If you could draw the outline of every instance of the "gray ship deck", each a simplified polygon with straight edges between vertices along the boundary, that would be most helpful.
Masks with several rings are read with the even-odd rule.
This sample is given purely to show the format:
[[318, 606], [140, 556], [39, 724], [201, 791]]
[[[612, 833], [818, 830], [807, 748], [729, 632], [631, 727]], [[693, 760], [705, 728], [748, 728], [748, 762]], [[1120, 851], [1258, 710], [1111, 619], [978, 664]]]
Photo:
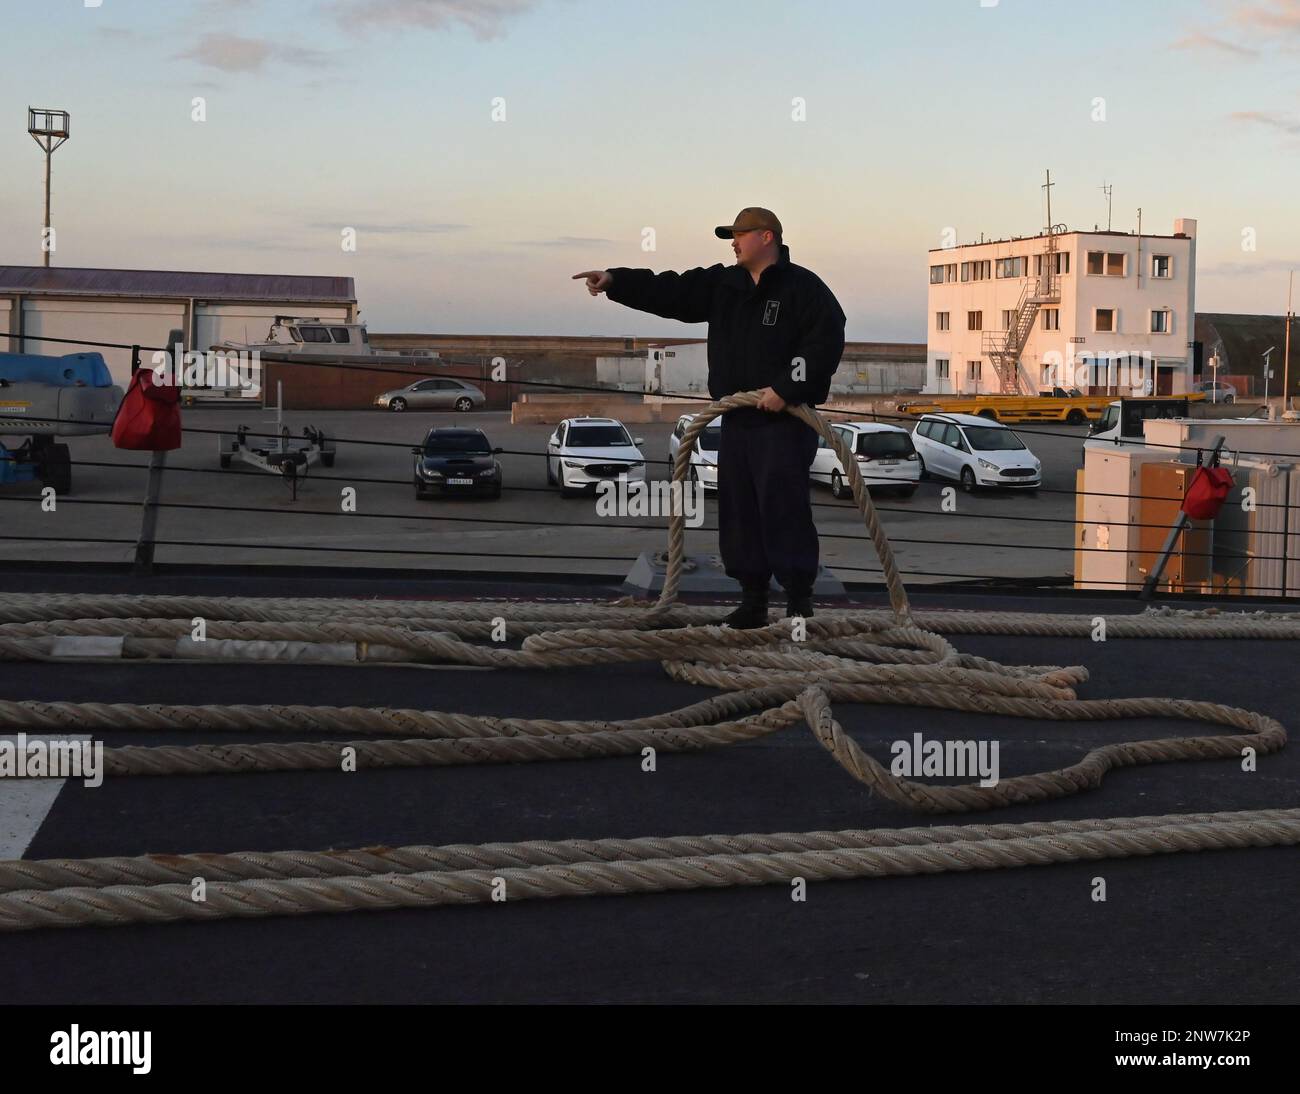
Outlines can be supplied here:
[[[1294, 848], [1267, 848], [907, 878], [814, 884], [801, 904], [782, 886], [254, 920], [25, 932], [0, 936], [3, 1003], [598, 1001], [825, 1001], [875, 1003], [1260, 1003], [1292, 1000], [1300, 964], [1291, 940], [1300, 864]], [[658, 772], [644, 774], [636, 758], [471, 767], [226, 776], [110, 778], [93, 791], [68, 781], [25, 856], [33, 858], [655, 835], [792, 831], [1238, 810], [1300, 805], [1300, 745], [1261, 758], [1254, 774], [1231, 762], [1178, 763], [1111, 772], [1097, 791], [1042, 804], [950, 818], [922, 818], [870, 796], [838, 768], [803, 726], [761, 740], [702, 753], [660, 756]], [[0, 663], [0, 695], [13, 699], [203, 703], [304, 703], [409, 707], [528, 717], [625, 718], [678, 708], [717, 692], [671, 681], [656, 662], [538, 672], [116, 662], [84, 665]], [[971, 636], [953, 639], [959, 649], [1013, 664], [1085, 664], [1093, 674], [1081, 697], [1162, 696], [1210, 699], [1294, 721], [1293, 644], [1267, 641], [1111, 640]], [[149, 591], [292, 595], [611, 598], [617, 587], [365, 577], [176, 574], [151, 578]], [[1200, 724], [1149, 720], [1073, 723], [1010, 719], [998, 723], [1003, 776], [1064, 765], [1101, 742], [1214, 731]], [[836, 715], [859, 742], [882, 758], [897, 737], [990, 734], [991, 721], [951, 711], [838, 704]], [[1136, 611], [1131, 601], [920, 589], [913, 592], [915, 606], [1070, 612]], [[107, 574], [10, 570], [0, 580], [6, 591], [144, 591], [141, 583]], [[165, 743], [159, 735], [109, 733], [107, 745]], [[1089, 897], [1096, 875], [1108, 881], [1105, 904]], [[868, 592], [854, 600], [883, 606], [883, 594]]]

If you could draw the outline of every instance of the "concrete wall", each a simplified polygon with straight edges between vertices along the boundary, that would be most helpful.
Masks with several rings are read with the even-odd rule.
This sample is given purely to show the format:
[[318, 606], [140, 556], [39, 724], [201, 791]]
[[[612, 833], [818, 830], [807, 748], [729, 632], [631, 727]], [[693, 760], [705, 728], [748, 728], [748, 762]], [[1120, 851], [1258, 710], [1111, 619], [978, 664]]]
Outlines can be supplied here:
[[[511, 423], [554, 424], [566, 418], [578, 416], [611, 417], [626, 423], [673, 422], [683, 414], [696, 412], [708, 404], [703, 399], [679, 400], [651, 395], [639, 396], [628, 394], [604, 395], [561, 394], [529, 394], [522, 395], [511, 408]], [[912, 416], [898, 414], [899, 396], [890, 394], [834, 398], [818, 410], [834, 413], [836, 421], [882, 421], [911, 428]]]
[[[924, 346], [908, 344], [847, 343], [840, 365], [833, 377], [830, 390], [832, 395], [887, 393], [920, 390], [925, 378]], [[652, 347], [648, 350], [645, 366], [647, 391], [669, 393], [708, 394], [707, 343], [701, 342], [691, 345]]]
[[[378, 349], [397, 351], [427, 349], [441, 356], [419, 374], [458, 375], [482, 386], [492, 409], [509, 407], [525, 394], [540, 396], [567, 388], [602, 389], [583, 393], [600, 397], [605, 389], [643, 391], [649, 369], [660, 367], [662, 391], [707, 395], [707, 348], [700, 339], [657, 339], [508, 335], [453, 335], [371, 332], [371, 344]], [[925, 347], [920, 344], [849, 342], [832, 386], [832, 394], [864, 394], [919, 390], [925, 362]], [[384, 389], [385, 378], [379, 377], [368, 385], [338, 383], [314, 392], [298, 384], [293, 389], [294, 399], [341, 399], [344, 403], [326, 402], [320, 406], [348, 405], [345, 400], [364, 399], [364, 406]], [[505, 358], [509, 384], [487, 382], [494, 358]], [[658, 363], [651, 359], [652, 352], [662, 353]], [[541, 413], [535, 408], [519, 414]]]
[[601, 356], [596, 358], [596, 383], [600, 387], [638, 393], [644, 390], [646, 366], [645, 358], [641, 356], [621, 355], [619, 356]]

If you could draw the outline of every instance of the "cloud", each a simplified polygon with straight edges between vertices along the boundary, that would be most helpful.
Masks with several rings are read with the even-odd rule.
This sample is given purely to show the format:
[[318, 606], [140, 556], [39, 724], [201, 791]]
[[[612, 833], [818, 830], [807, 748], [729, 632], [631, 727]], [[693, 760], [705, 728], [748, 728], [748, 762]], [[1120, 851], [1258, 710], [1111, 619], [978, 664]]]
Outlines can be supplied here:
[[[1289, 51], [1300, 45], [1300, 0], [1254, 0], [1236, 7], [1214, 27], [1215, 31], [1237, 30], [1237, 35], [1225, 36], [1221, 33], [1208, 33], [1195, 29], [1173, 44], [1173, 48], [1214, 50], [1240, 57], [1259, 57], [1266, 47], [1277, 46]], [[1246, 31], [1246, 44], [1239, 40], [1241, 31]]]
[[351, 30], [362, 29], [368, 26], [388, 26], [400, 28], [448, 29], [458, 24], [468, 28], [480, 41], [501, 37], [508, 21], [529, 11], [536, 6], [537, 0], [333, 0], [326, 7]]
[[1236, 277], [1247, 275], [1266, 273], [1286, 273], [1300, 268], [1300, 260], [1259, 259], [1254, 261], [1244, 261], [1224, 262], [1207, 265], [1198, 264], [1197, 277]]
[[615, 241], [609, 239], [581, 237], [562, 236], [547, 240], [529, 240], [513, 241], [516, 246], [556, 247], [576, 247], [605, 246], [613, 245]]
[[202, 36], [194, 47], [184, 52], [174, 55], [175, 59], [188, 60], [227, 72], [260, 72], [270, 62], [315, 66], [331, 63], [332, 59], [329, 54], [304, 48], [300, 45], [288, 46], [265, 39], [250, 38], [229, 33], [207, 33]]
[[1234, 121], [1251, 124], [1259, 124], [1274, 128], [1293, 136], [1300, 136], [1300, 119], [1291, 118], [1264, 111], [1237, 111], [1228, 116]]
[[396, 235], [422, 235], [452, 233], [467, 230], [470, 225], [433, 223], [427, 224], [388, 224], [358, 221], [323, 222], [317, 221], [306, 226], [311, 229], [338, 232], [344, 227], [350, 227], [360, 233]]
[[1234, 11], [1231, 21], [1244, 26], [1257, 27], [1273, 31], [1278, 30], [1300, 34], [1300, 0], [1262, 0], [1262, 2], [1247, 4]]
[[1204, 33], [1194, 31], [1173, 44], [1173, 48], [1180, 49], [1213, 49], [1243, 57], [1255, 57], [1259, 55], [1258, 50], [1231, 42], [1225, 39]]

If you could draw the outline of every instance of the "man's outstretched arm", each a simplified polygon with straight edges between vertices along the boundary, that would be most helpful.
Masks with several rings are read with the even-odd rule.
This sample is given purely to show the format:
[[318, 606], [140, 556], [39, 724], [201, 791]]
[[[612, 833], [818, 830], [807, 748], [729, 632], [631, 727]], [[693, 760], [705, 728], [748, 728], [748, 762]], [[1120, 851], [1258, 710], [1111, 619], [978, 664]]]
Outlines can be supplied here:
[[697, 268], [681, 273], [670, 271], [656, 274], [650, 269], [617, 268], [601, 271], [588, 271], [574, 275], [574, 279], [585, 279], [590, 293], [594, 296], [604, 291], [611, 300], [629, 307], [683, 322], [703, 322], [708, 320], [716, 287], [727, 267], [718, 264], [707, 268]]

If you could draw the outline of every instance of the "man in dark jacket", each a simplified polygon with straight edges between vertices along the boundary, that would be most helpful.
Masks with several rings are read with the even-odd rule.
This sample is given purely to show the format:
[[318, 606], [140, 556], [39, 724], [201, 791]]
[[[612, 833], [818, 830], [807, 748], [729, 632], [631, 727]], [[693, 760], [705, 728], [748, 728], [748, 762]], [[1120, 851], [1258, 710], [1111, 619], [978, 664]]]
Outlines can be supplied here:
[[787, 616], [812, 616], [812, 588], [818, 566], [819, 545], [810, 507], [809, 469], [819, 441], [814, 431], [784, 410], [787, 405], [823, 403], [843, 351], [845, 316], [833, 294], [813, 272], [791, 263], [778, 218], [765, 208], [742, 209], [732, 224], [715, 228], [717, 237], [731, 240], [737, 264], [655, 274], [649, 269], [618, 268], [580, 273], [592, 296], [604, 291], [612, 301], [682, 322], [708, 322], [709, 393], [716, 399], [741, 391], [760, 390], [759, 407], [735, 409], [723, 415], [718, 469], [720, 549], [726, 572], [742, 584], [743, 603], [722, 622], [741, 629], [767, 625], [768, 587], [773, 574], [787, 592]]

